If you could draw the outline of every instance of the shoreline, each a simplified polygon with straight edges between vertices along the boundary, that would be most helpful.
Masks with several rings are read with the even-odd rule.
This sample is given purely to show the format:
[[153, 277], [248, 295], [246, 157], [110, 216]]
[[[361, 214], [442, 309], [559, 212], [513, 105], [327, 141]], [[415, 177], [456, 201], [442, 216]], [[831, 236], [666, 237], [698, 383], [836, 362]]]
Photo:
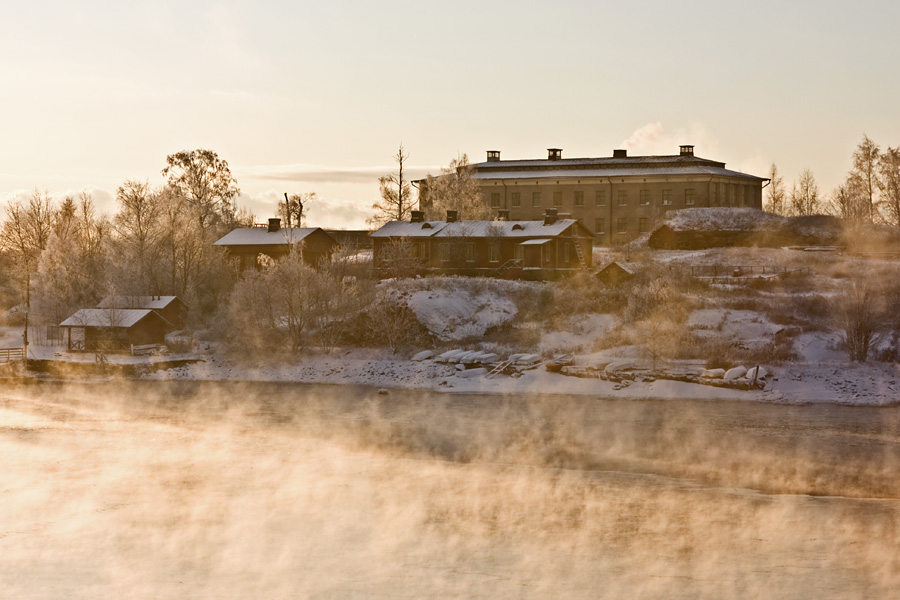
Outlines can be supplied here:
[[242, 363], [212, 354], [192, 356], [189, 362], [173, 368], [153, 370], [134, 377], [141, 380], [277, 382], [340, 385], [362, 385], [374, 388], [417, 390], [456, 394], [593, 396], [606, 398], [651, 399], [735, 400], [787, 405], [828, 404], [852, 406], [900, 406], [900, 366], [892, 363], [857, 364], [821, 363], [791, 363], [774, 366], [764, 365], [768, 372], [765, 387], [759, 390], [740, 390], [686, 382], [660, 379], [652, 382], [633, 382], [625, 386], [606, 380], [581, 378], [546, 371], [543, 366], [523, 372], [517, 379], [503, 374], [488, 379], [483, 376], [460, 377], [454, 366], [435, 363], [431, 360], [414, 361], [367, 351], [350, 351], [337, 355], [309, 355], [279, 364], [255, 365]]

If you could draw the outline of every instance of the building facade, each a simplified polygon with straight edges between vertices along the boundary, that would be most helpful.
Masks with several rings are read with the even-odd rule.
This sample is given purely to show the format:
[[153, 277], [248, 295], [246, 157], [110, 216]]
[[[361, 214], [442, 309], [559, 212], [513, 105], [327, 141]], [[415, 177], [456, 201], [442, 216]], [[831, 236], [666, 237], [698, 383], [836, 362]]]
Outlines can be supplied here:
[[429, 274], [520, 278], [532, 280], [554, 280], [592, 267], [591, 232], [574, 219], [559, 219], [553, 209], [549, 209], [540, 220], [522, 221], [501, 220], [493, 221], [459, 221], [454, 211], [449, 211], [447, 221], [425, 221], [422, 211], [413, 211], [411, 220], [389, 222], [371, 234], [373, 242], [373, 265], [377, 273], [383, 277]]
[[677, 156], [628, 156], [626, 150], [614, 150], [612, 157], [563, 159], [561, 149], [551, 147], [545, 160], [500, 160], [500, 151], [487, 151], [487, 161], [472, 165], [472, 178], [478, 181], [485, 202], [497, 210], [508, 210], [510, 220], [538, 220], [548, 208], [557, 209], [560, 218], [577, 219], [593, 233], [594, 244], [614, 245], [628, 241], [651, 231], [658, 219], [668, 211], [694, 207], [745, 207], [762, 209], [762, 188], [767, 179], [726, 169], [724, 163], [694, 156], [694, 146], [684, 145]]

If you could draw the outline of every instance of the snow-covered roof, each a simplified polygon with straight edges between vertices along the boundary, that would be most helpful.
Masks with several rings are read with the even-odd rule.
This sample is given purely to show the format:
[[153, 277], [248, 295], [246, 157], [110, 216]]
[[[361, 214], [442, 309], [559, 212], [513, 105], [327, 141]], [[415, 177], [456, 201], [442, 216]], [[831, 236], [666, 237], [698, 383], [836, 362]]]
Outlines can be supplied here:
[[668, 225], [672, 230], [679, 231], [755, 231], [783, 226], [787, 222], [787, 218], [756, 209], [749, 208], [710, 207], [708, 208], [689, 208], [670, 212], [661, 225]]
[[94, 308], [90, 309], [81, 309], [61, 323], [60, 326], [67, 327], [119, 327], [130, 328], [154, 311], [147, 309], [121, 309]]
[[712, 165], [684, 165], [686, 166], [633, 167], [577, 168], [534, 170], [515, 170], [493, 169], [473, 172], [472, 178], [479, 180], [505, 180], [582, 178], [597, 177], [641, 177], [665, 175], [725, 176], [735, 178], [743, 178], [756, 181], [764, 181], [764, 178], [735, 171]]
[[553, 240], [549, 238], [539, 238], [537, 239], [531, 239], [523, 241], [520, 245], [524, 246], [525, 245], [542, 245], [548, 243]]
[[614, 265], [620, 268], [621, 270], [630, 275], [634, 275], [640, 267], [637, 264], [628, 262], [614, 260], [605, 265], [603, 268], [599, 269], [598, 273], [606, 270]]
[[97, 308], [118, 308], [141, 309], [153, 309], [155, 310], [164, 309], [178, 298], [175, 296], [125, 296], [109, 296], [103, 299], [97, 306]]
[[261, 245], [288, 245], [302, 240], [322, 228], [282, 228], [274, 232], [269, 232], [267, 228], [261, 227], [237, 228], [216, 241], [214, 245], [222, 246]]
[[420, 223], [401, 221], [390, 222], [371, 234], [372, 237], [384, 238], [395, 237], [471, 237], [475, 238], [492, 237], [514, 237], [531, 238], [547, 236], [558, 236], [577, 223], [575, 219], [557, 219], [553, 224], [546, 224], [542, 221], [458, 221], [449, 223], [441, 221], [431, 221]]

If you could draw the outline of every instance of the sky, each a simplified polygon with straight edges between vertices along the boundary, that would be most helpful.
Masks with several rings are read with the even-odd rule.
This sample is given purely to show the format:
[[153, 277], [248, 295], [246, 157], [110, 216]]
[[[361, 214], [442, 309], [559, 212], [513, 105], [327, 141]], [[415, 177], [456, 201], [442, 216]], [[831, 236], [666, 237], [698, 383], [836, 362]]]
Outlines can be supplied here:
[[114, 213], [116, 188], [129, 178], [160, 185], [167, 154], [208, 147], [229, 163], [243, 193], [237, 202], [265, 220], [284, 193], [317, 193], [318, 199], [308, 210], [308, 225], [362, 229], [378, 196], [378, 177], [394, 169], [392, 158], [402, 142], [413, 177], [436, 172], [460, 153], [482, 162], [486, 150], [500, 150], [502, 159], [546, 157], [546, 147], [562, 148], [564, 157], [609, 156], [614, 148], [628, 148], [630, 154], [676, 154], [678, 144], [694, 144], [697, 156], [726, 162], [728, 167], [764, 177], [774, 161], [788, 185], [809, 167], [825, 194], [840, 183], [849, 168], [853, 150], [865, 133], [882, 147], [900, 145], [900, 79], [897, 75], [899, 3], [884, 1], [707, 2], [467, 1], [439, 3], [390, 0], [310, 2], [228, 1], [0, 1], [0, 203], [39, 189], [59, 198], [88, 190], [103, 211]]

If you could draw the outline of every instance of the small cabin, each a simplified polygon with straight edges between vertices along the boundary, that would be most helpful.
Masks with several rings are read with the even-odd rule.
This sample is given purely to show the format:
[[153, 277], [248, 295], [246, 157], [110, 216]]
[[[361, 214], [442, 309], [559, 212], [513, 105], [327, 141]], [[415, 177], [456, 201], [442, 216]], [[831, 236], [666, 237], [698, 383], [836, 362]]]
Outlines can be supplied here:
[[235, 260], [240, 270], [260, 267], [259, 256], [264, 255], [275, 260], [285, 257], [293, 250], [299, 250], [304, 262], [314, 267], [334, 252], [338, 244], [334, 237], [321, 228], [299, 227], [282, 228], [278, 218], [272, 218], [268, 224], [245, 228], [237, 228], [216, 241], [213, 245], [225, 248], [229, 256]]
[[615, 287], [622, 283], [631, 279], [635, 276], [636, 270], [634, 265], [630, 263], [618, 261], [612, 261], [597, 272], [594, 276], [608, 287]]
[[98, 304], [96, 308], [107, 309], [148, 309], [157, 312], [165, 321], [171, 325], [171, 331], [179, 330], [184, 328], [184, 320], [187, 306], [178, 296], [164, 296], [154, 295], [150, 296], [128, 295], [110, 296], [105, 298]]

